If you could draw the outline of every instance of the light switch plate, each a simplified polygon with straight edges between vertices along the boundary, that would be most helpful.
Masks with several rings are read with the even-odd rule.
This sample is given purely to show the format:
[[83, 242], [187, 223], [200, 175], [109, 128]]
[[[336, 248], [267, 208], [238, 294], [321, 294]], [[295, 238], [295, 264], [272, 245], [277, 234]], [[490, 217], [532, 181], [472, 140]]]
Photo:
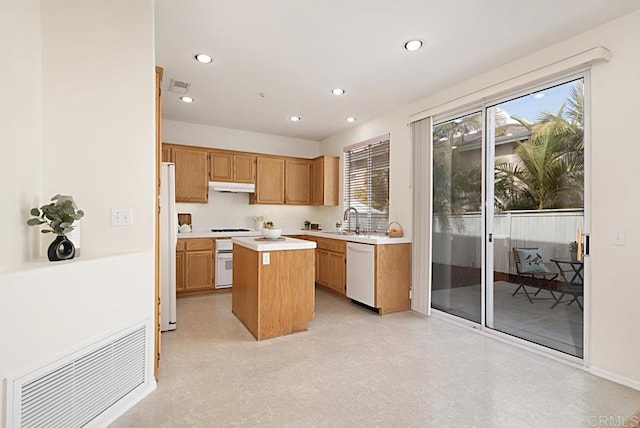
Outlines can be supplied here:
[[111, 222], [112, 226], [127, 226], [132, 224], [132, 209], [126, 208], [112, 208], [111, 213]]
[[614, 231], [612, 238], [612, 244], [614, 245], [618, 245], [622, 246], [625, 245], [625, 236], [624, 231], [618, 230], [619, 231]]
[[269, 265], [270, 263], [270, 253], [266, 252], [267, 253], [262, 253], [262, 264], [265, 265]]

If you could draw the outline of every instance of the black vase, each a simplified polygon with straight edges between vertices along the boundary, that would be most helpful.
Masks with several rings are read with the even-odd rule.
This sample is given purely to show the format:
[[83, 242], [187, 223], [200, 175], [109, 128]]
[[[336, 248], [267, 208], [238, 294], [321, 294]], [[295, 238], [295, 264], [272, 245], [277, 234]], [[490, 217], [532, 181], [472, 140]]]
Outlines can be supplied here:
[[58, 235], [54, 241], [49, 245], [47, 254], [50, 261], [56, 261], [73, 259], [75, 255], [75, 247], [71, 241], [67, 237], [63, 235]]

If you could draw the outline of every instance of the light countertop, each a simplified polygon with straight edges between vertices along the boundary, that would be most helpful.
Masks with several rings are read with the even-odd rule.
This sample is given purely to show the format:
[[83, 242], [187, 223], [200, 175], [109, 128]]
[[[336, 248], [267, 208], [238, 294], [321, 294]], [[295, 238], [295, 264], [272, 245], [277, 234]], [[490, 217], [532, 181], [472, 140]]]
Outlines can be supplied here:
[[[381, 245], [407, 243], [411, 243], [410, 237], [391, 238], [383, 234], [353, 235], [349, 234], [338, 234], [327, 231], [297, 230], [284, 230], [282, 235], [300, 235], [342, 240], [350, 242], [355, 242]], [[178, 233], [178, 238], [225, 238], [248, 237], [261, 237], [262, 235], [260, 231], [238, 232], [215, 232], [199, 231], [197, 230], [189, 233]]]
[[267, 241], [265, 240], [256, 240], [256, 237], [234, 237], [232, 240], [233, 244], [239, 245], [250, 249], [257, 252], [268, 251], [297, 250], [308, 249], [316, 249], [316, 242], [286, 237], [282, 240]]

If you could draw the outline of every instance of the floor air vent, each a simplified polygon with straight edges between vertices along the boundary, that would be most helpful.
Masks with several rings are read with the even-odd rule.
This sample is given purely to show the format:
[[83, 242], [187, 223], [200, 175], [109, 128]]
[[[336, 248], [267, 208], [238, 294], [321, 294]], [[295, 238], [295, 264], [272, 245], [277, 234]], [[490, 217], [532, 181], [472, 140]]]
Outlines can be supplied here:
[[137, 327], [83, 352], [74, 353], [62, 362], [58, 361], [29, 374], [13, 380], [12, 410], [13, 414], [7, 426], [24, 428], [35, 427], [81, 427], [88, 423], [146, 381], [146, 326]]

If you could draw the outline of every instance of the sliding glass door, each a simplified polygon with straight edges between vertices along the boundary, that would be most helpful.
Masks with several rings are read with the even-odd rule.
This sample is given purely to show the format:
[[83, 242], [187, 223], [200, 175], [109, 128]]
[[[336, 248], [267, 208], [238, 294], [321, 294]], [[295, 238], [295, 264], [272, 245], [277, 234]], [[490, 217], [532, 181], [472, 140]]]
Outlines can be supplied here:
[[432, 140], [433, 195], [432, 199], [431, 308], [480, 324], [484, 327], [520, 338], [579, 358], [583, 358], [583, 295], [584, 261], [582, 257], [582, 235], [584, 227], [584, 81], [580, 78], [549, 86], [454, 117], [434, 122]]
[[487, 209], [488, 262], [486, 323], [487, 327], [578, 357], [583, 357], [583, 261], [578, 246], [584, 226], [584, 84], [581, 78], [496, 104], [487, 109], [487, 145], [492, 173], [487, 173], [488, 195], [493, 202]]
[[468, 114], [433, 125], [433, 192], [432, 257], [432, 289], [431, 300], [433, 308], [479, 323], [481, 319], [482, 239], [482, 168], [483, 116], [481, 111]]

